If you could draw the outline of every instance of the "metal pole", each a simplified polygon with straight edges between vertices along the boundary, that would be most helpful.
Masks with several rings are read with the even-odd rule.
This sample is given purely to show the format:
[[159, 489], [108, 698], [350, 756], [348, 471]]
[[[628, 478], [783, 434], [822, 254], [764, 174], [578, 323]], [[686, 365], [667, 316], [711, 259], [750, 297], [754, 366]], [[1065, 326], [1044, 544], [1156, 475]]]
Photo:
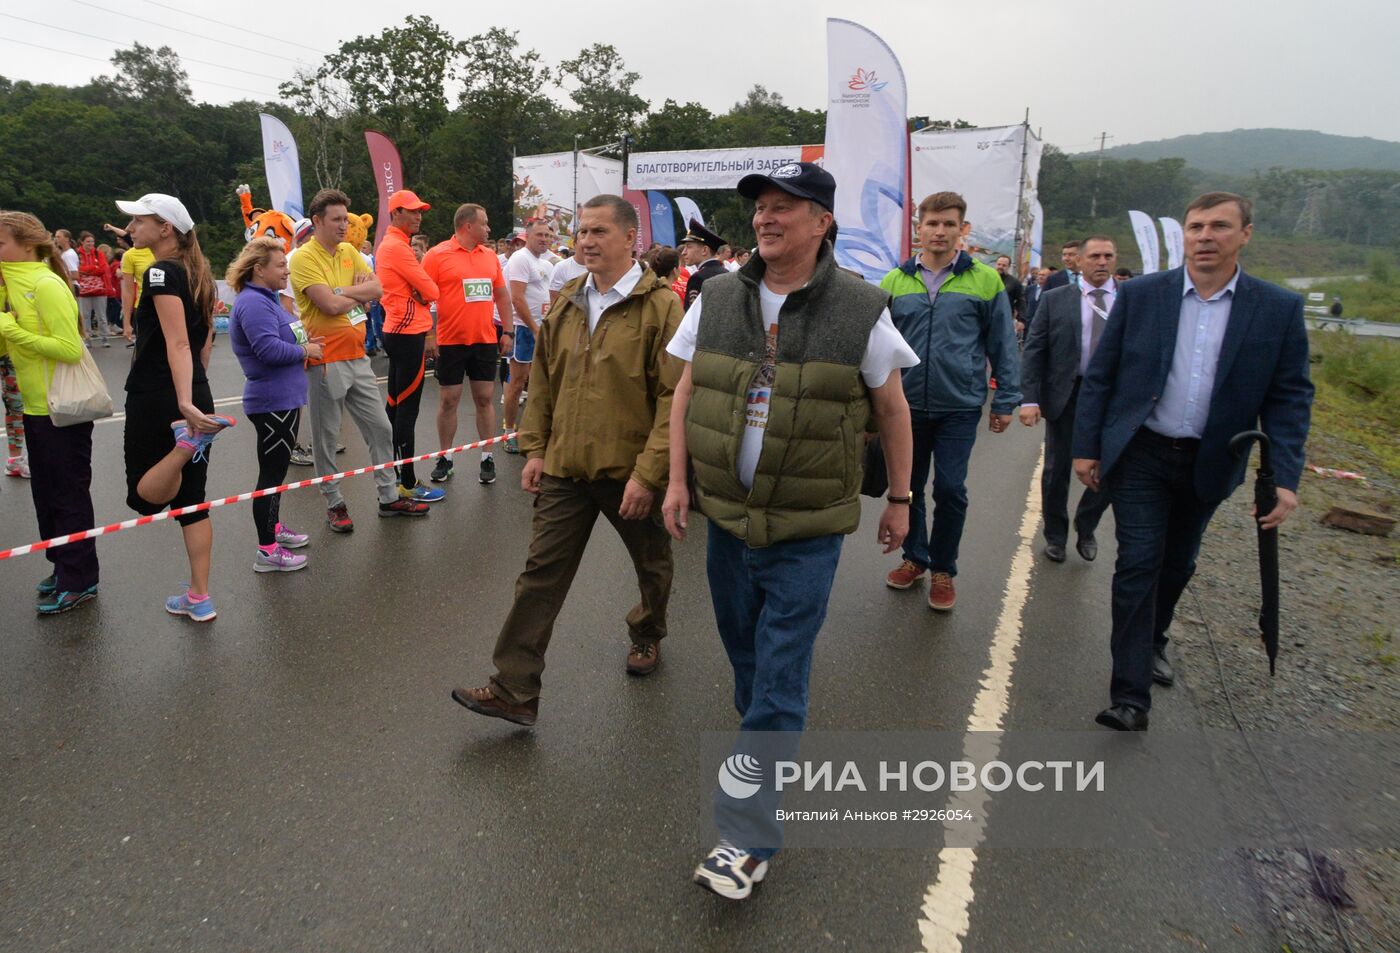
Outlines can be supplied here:
[[1109, 137], [1107, 133], [1103, 132], [1100, 137], [1100, 145], [1096, 167], [1093, 190], [1091, 200], [1091, 212], [1090, 216], [1091, 220], [1096, 218], [1097, 198], [1097, 191], [1099, 184], [1103, 159], [1103, 154], [1106, 141]]
[[574, 138], [573, 161], [573, 196], [571, 208], [570, 231], [571, 235], [575, 232], [578, 214], [577, 188], [578, 182], [578, 170], [580, 155], [579, 145], [580, 135], [576, 134]]
[[1022, 277], [1021, 271], [1023, 256], [1024, 226], [1026, 211], [1024, 202], [1026, 178], [1026, 166], [1028, 154], [1029, 124], [1029, 109], [1027, 106], [1022, 126], [1023, 140], [1018, 187], [1017, 215], [1013, 243], [1013, 265], [1017, 277]]

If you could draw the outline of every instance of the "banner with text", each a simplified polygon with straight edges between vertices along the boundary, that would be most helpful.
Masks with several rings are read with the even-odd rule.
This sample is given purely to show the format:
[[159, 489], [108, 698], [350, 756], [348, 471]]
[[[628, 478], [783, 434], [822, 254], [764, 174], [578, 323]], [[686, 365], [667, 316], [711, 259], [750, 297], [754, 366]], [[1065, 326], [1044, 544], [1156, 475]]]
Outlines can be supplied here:
[[870, 30], [846, 19], [828, 18], [828, 103], [824, 165], [836, 180], [835, 216], [839, 229], [836, 244], [836, 263], [861, 274], [874, 283], [899, 264], [909, 226], [906, 208], [906, 174], [908, 169], [907, 88], [901, 65], [887, 44]]
[[1041, 144], [1023, 123], [1014, 126], [915, 131], [911, 136], [912, 187], [915, 207], [925, 196], [942, 191], [958, 192], [968, 204], [966, 219], [971, 228], [964, 244], [973, 254], [1014, 256], [1019, 221], [1023, 237], [1034, 226], [1028, 221], [1037, 191]]
[[821, 162], [824, 150], [822, 145], [807, 145], [634, 153], [629, 156], [628, 186], [639, 189], [733, 189], [743, 176], [753, 173], [766, 174], [776, 168], [796, 161]]
[[1161, 226], [1167, 257], [1167, 269], [1174, 269], [1181, 266], [1184, 260], [1184, 236], [1181, 224], [1176, 220], [1169, 217], [1160, 217], [1159, 221]]
[[1159, 271], [1160, 255], [1159, 242], [1155, 224], [1151, 216], [1139, 210], [1129, 210], [1129, 216], [1142, 259], [1141, 274], [1150, 274]]
[[649, 247], [652, 241], [652, 224], [649, 212], [649, 200], [648, 193], [630, 188], [625, 188], [622, 193], [622, 197], [632, 204], [637, 214], [639, 226], [637, 232], [634, 248], [638, 256], [645, 252]]
[[549, 218], [560, 235], [571, 233], [576, 207], [600, 194], [622, 195], [622, 162], [581, 152], [577, 157], [577, 170], [573, 151], [549, 154], [517, 157], [512, 162], [514, 221], [515, 227], [520, 228], [530, 218]]
[[652, 240], [666, 246], [674, 246], [676, 242], [673, 207], [669, 198], [662, 191], [647, 191], [650, 213]]
[[304, 217], [304, 208], [298, 151], [294, 138], [286, 126], [279, 118], [260, 112], [260, 118], [266, 177], [268, 181], [270, 208], [283, 212], [295, 220]]
[[379, 199], [374, 245], [376, 251], [389, 225], [388, 199], [394, 192], [404, 188], [400, 156], [393, 142], [381, 133], [374, 131], [366, 131], [365, 136], [377, 187]]

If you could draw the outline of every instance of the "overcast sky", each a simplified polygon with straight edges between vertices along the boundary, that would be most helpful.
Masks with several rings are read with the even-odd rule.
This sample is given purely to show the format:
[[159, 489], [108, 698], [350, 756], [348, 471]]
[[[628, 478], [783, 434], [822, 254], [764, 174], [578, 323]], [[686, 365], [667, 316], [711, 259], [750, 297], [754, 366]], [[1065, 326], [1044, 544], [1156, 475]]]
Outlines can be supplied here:
[[[399, 24], [410, 9], [430, 15], [459, 39], [497, 25], [517, 32], [552, 65], [596, 42], [612, 43], [641, 78], [639, 92], [657, 107], [667, 98], [694, 100], [722, 113], [757, 83], [781, 94], [788, 105], [821, 108], [825, 100], [825, 17], [853, 18], [885, 38], [903, 65], [909, 88], [909, 113], [997, 126], [1019, 122], [1029, 106], [1032, 126], [1069, 152], [1088, 150], [1104, 130], [1114, 145], [1234, 128], [1279, 127], [1400, 141], [1400, 116], [1393, 104], [1400, 87], [1400, 0], [1118, 0], [1011, 0], [977, 5], [943, 0], [732, 2], [707, 4], [519, 3], [420, 3], [415, 6], [356, 0], [321, 3], [236, 4], [225, 0], [55, 0], [23, 5], [5, 0], [0, 6], [0, 74], [21, 80], [76, 84], [107, 71], [111, 50], [134, 42], [171, 46], [184, 59], [198, 100], [276, 99], [276, 86], [301, 62], [312, 65], [341, 41]], [[255, 11], [241, 31], [222, 27], [201, 16], [234, 24], [245, 11]], [[332, 13], [343, 13], [340, 26], [329, 26]]]

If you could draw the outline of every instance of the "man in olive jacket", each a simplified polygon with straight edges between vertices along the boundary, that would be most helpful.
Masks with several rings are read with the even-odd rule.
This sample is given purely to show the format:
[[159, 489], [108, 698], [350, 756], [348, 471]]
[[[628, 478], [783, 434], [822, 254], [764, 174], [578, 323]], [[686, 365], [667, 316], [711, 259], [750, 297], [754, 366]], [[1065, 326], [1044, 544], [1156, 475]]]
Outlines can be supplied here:
[[641, 600], [626, 617], [631, 642], [626, 671], [637, 676], [651, 673], [659, 662], [659, 643], [666, 633], [666, 610], [673, 574], [670, 540], [655, 506], [668, 481], [670, 405], [680, 366], [664, 349], [681, 321], [680, 302], [668, 284], [630, 259], [639, 221], [633, 207], [619, 196], [601, 195], [583, 204], [575, 246], [589, 273], [567, 283], [540, 328], [526, 414], [517, 441], [526, 458], [521, 487], [536, 497], [527, 567], [517, 581], [513, 606], [499, 635], [493, 656], [497, 671], [484, 688], [455, 688], [452, 698], [474, 712], [529, 726], [536, 722], [544, 658], [556, 618], [575, 575], [599, 513], [606, 517], [621, 537], [637, 569]]

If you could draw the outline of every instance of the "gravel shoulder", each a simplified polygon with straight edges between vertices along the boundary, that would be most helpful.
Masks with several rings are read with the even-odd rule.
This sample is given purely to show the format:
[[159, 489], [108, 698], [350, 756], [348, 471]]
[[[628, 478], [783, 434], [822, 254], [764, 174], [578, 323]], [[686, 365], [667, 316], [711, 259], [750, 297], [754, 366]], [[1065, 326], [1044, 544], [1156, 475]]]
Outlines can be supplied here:
[[[1221, 658], [1219, 672], [1208, 634], [1190, 592], [1182, 599], [1171, 635], [1185, 682], [1208, 728], [1235, 728], [1220, 685], [1222, 677], [1236, 703], [1234, 708], [1246, 730], [1278, 732], [1393, 732], [1400, 728], [1400, 645], [1396, 621], [1400, 614], [1400, 540], [1360, 535], [1320, 524], [1321, 517], [1335, 504], [1389, 514], [1400, 511], [1400, 496], [1364, 450], [1317, 433], [1309, 442], [1309, 462], [1374, 474], [1374, 483], [1364, 484], [1304, 474], [1299, 508], [1280, 532], [1281, 634], [1278, 673], [1271, 679], [1257, 627], [1259, 592], [1256, 535], [1249, 515], [1254, 465], [1244, 486], [1220, 508], [1206, 536], [1193, 585]], [[1247, 850], [1265, 905], [1276, 922], [1280, 951], [1345, 951], [1328, 904], [1313, 888], [1312, 870], [1302, 850]], [[1316, 854], [1345, 873], [1345, 887], [1356, 906], [1336, 910], [1356, 951], [1400, 951], [1400, 850], [1320, 850]]]

